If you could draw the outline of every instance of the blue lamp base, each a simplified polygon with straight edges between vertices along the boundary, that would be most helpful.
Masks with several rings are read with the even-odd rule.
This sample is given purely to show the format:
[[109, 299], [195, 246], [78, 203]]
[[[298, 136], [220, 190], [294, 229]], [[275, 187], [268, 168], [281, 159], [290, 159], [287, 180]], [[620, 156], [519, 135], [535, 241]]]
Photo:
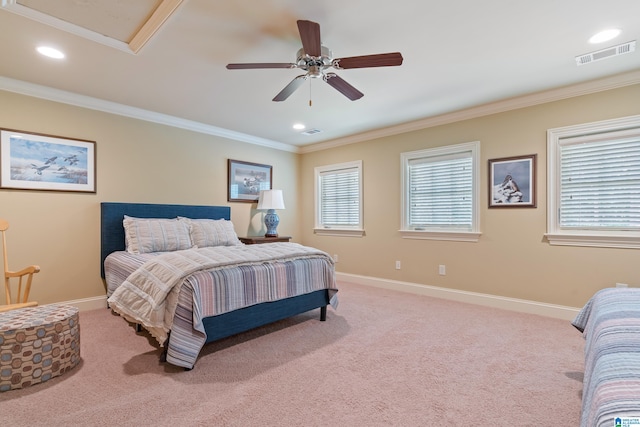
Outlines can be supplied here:
[[279, 218], [274, 209], [268, 209], [267, 213], [264, 218], [264, 222], [267, 229], [266, 234], [265, 232], [265, 237], [278, 237], [277, 230], [276, 230], [279, 223]]

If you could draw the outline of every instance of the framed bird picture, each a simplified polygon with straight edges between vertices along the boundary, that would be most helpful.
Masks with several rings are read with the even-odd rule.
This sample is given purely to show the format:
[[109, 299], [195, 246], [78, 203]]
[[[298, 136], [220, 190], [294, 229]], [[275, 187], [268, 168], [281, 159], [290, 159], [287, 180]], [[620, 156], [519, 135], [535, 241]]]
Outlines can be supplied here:
[[272, 187], [272, 166], [268, 165], [229, 159], [228, 160], [228, 196], [227, 200], [230, 202], [247, 202], [254, 203], [258, 201], [261, 190], [270, 190]]
[[489, 208], [525, 207], [536, 208], [536, 154], [529, 155], [492, 159], [488, 160], [489, 172]]
[[6, 129], [0, 129], [0, 188], [31, 190], [43, 190], [96, 193], [96, 158], [95, 141], [91, 141]]

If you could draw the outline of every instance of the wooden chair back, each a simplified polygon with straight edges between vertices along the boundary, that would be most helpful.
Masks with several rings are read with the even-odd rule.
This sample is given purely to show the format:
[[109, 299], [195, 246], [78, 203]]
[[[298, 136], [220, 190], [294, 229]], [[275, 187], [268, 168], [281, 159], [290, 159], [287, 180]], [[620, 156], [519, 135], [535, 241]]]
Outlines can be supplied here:
[[[7, 221], [0, 218], [0, 232], [2, 235], [2, 244], [4, 263], [5, 305], [0, 305], [0, 312], [2, 312], [14, 309], [33, 306], [37, 306], [37, 302], [33, 301], [28, 301], [33, 275], [40, 271], [40, 267], [36, 265], [29, 266], [19, 271], [9, 271], [6, 241], [5, 233], [9, 226]], [[11, 279], [18, 278], [17, 292], [15, 300], [12, 298], [11, 285]]]

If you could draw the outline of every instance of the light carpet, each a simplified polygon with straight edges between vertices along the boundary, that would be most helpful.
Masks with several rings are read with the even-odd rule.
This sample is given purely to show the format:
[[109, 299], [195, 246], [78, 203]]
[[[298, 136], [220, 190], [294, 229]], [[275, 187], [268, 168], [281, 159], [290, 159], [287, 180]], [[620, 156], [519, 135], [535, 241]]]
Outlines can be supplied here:
[[81, 362], [74, 370], [45, 383], [0, 394], [0, 418], [3, 426], [363, 426], [557, 426], [570, 427], [579, 425], [582, 384], [584, 342], [580, 334], [566, 321], [347, 283], [340, 283], [338, 311], [329, 308], [327, 322], [319, 322], [319, 309], [205, 346], [192, 372], [158, 362], [159, 350], [147, 333], [136, 334], [132, 326], [106, 309], [80, 312]]

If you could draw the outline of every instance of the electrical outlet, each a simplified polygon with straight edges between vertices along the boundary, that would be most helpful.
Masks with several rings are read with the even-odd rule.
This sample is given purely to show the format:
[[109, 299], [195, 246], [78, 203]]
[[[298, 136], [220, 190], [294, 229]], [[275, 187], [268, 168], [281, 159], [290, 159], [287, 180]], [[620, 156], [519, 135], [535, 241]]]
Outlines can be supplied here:
[[338, 254], [334, 254], [333, 257], [334, 262], [337, 263], [338, 263], [339, 259], [339, 258]]
[[442, 276], [446, 275], [446, 266], [444, 265], [439, 265], [439, 275], [444, 275]]
[[401, 268], [401, 261], [397, 260], [395, 263], [395, 266], [396, 270], [400, 270]]

